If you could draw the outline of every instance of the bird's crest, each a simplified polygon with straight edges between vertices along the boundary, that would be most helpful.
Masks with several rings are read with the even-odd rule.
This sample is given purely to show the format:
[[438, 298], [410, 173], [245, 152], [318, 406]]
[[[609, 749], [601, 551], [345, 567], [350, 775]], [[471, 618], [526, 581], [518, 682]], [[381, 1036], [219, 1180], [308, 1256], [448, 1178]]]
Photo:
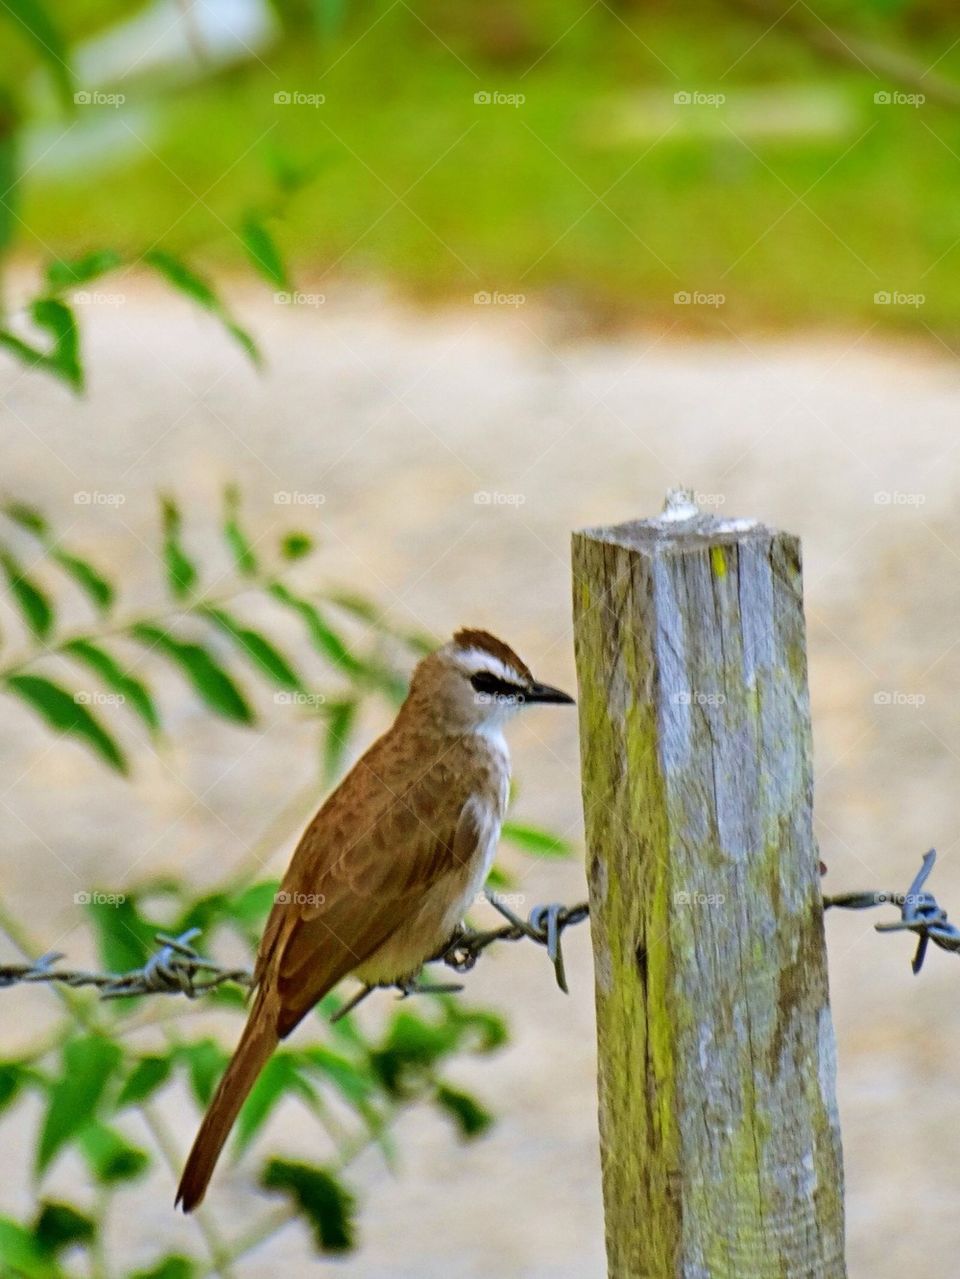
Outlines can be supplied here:
[[485, 630], [465, 628], [456, 632], [452, 640], [456, 647], [465, 650], [474, 649], [487, 653], [514, 670], [527, 681], [532, 681], [532, 674], [528, 667], [508, 645]]

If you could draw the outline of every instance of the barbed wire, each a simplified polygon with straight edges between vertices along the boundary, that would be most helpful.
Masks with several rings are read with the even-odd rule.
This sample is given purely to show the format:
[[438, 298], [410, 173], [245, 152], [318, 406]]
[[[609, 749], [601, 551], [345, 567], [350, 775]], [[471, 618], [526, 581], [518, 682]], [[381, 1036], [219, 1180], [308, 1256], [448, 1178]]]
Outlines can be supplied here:
[[[139, 968], [121, 974], [58, 968], [65, 955], [52, 951], [29, 963], [0, 965], [0, 989], [20, 984], [57, 983], [73, 988], [96, 987], [105, 1000], [157, 994], [179, 994], [191, 999], [203, 996], [226, 984], [249, 988], [253, 977], [246, 967], [226, 967], [205, 957], [192, 944], [202, 930], [192, 927], [176, 937], [159, 932], [154, 936], [159, 949]], [[487, 900], [508, 922], [491, 930], [463, 929], [427, 962], [441, 963], [461, 974], [472, 970], [485, 950], [495, 943], [530, 940], [546, 949], [559, 989], [568, 992], [561, 938], [566, 929], [587, 919], [590, 907], [585, 902], [570, 906], [556, 903], [534, 907], [525, 920], [514, 912], [496, 893], [486, 891]], [[960, 929], [952, 924], [932, 893], [924, 888], [937, 859], [933, 848], [923, 856], [920, 870], [905, 893], [871, 890], [823, 896], [824, 909], [864, 910], [887, 905], [900, 907], [901, 919], [874, 925], [878, 932], [910, 931], [918, 936], [918, 945], [911, 964], [914, 974], [921, 970], [930, 942], [951, 953], [960, 953]], [[464, 989], [460, 984], [435, 984], [414, 981], [365, 986], [333, 1015], [333, 1021], [344, 1016], [376, 989], [395, 989], [404, 997], [417, 993], [455, 992]]]
[[938, 903], [932, 893], [924, 890], [924, 886], [932, 871], [936, 861], [936, 851], [931, 849], [923, 856], [921, 867], [906, 893], [874, 891], [855, 892], [823, 897], [824, 909], [839, 908], [851, 910], [860, 910], [886, 905], [898, 906], [902, 912], [900, 921], [881, 922], [874, 926], [877, 932], [911, 931], [919, 937], [911, 968], [915, 974], [921, 970], [930, 942], [947, 951], [954, 953], [960, 952], [960, 930], [948, 921], [947, 913]]
[[[104, 1000], [156, 994], [181, 994], [192, 1000], [228, 983], [249, 989], [253, 978], [248, 968], [226, 967], [202, 956], [192, 944], [202, 930], [192, 927], [176, 937], [158, 932], [154, 937], [159, 948], [142, 967], [120, 974], [61, 968], [57, 966], [65, 957], [61, 952], [50, 952], [29, 963], [0, 965], [0, 988], [33, 983], [57, 983], [73, 988], [96, 987]], [[495, 942], [528, 939], [545, 946], [560, 989], [567, 991], [561, 939], [564, 929], [588, 917], [587, 903], [569, 907], [558, 904], [535, 906], [527, 920], [520, 918], [494, 893], [487, 893], [487, 899], [509, 922], [500, 928], [483, 931], [463, 929], [428, 962], [440, 962], [462, 974], [472, 969], [483, 952]], [[404, 997], [412, 994], [462, 990], [461, 985], [434, 985], [411, 982], [385, 984], [385, 988], [396, 988]], [[345, 1015], [377, 987], [365, 987], [333, 1016], [334, 1020]]]

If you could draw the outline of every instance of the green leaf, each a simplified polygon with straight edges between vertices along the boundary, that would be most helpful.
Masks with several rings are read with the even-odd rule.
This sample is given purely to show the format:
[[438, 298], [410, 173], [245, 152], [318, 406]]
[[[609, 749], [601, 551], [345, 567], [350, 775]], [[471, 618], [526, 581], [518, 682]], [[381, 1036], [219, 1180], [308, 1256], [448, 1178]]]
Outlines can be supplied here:
[[442, 1084], [436, 1090], [435, 1101], [455, 1122], [463, 1139], [471, 1139], [480, 1135], [492, 1125], [495, 1117], [473, 1097], [466, 1093]]
[[153, 1055], [142, 1057], [137, 1063], [125, 1081], [117, 1100], [117, 1108], [139, 1103], [146, 1100], [168, 1080], [171, 1070], [171, 1058], [162, 1056]]
[[284, 1192], [291, 1196], [298, 1209], [311, 1224], [318, 1251], [331, 1253], [342, 1253], [355, 1248], [355, 1232], [354, 1227], [355, 1199], [334, 1174], [324, 1169], [297, 1162], [274, 1158], [267, 1162], [260, 1181], [266, 1189]]
[[18, 1063], [12, 1062], [0, 1063], [0, 1112], [8, 1108], [20, 1093], [23, 1087], [30, 1077], [30, 1073]]
[[229, 1061], [229, 1056], [215, 1040], [208, 1038], [183, 1045], [178, 1049], [178, 1054], [187, 1066], [192, 1091], [199, 1105], [205, 1108], [209, 1103], [220, 1077]]
[[345, 642], [328, 623], [315, 605], [294, 594], [284, 583], [278, 581], [270, 584], [268, 588], [270, 595], [280, 603], [296, 612], [305, 622], [309, 636], [315, 648], [336, 666], [353, 678], [364, 671], [363, 663], [351, 654]]
[[142, 967], [151, 952], [156, 928], [140, 917], [134, 894], [116, 894], [117, 900], [112, 902], [106, 894], [95, 894], [84, 906], [93, 923], [101, 963], [110, 973], [121, 974]]
[[6, 0], [2, 8], [9, 15], [11, 27], [28, 38], [41, 58], [46, 64], [65, 106], [73, 107], [73, 82], [66, 39], [41, 0]]
[[240, 498], [238, 489], [232, 485], [227, 487], [224, 497], [224, 512], [223, 535], [232, 554], [237, 569], [243, 576], [249, 576], [257, 572], [258, 563], [253, 547], [241, 526], [239, 520]]
[[194, 1279], [197, 1273], [195, 1261], [179, 1254], [172, 1254], [157, 1263], [157, 1265], [147, 1270], [139, 1270], [130, 1276], [130, 1279]]
[[203, 614], [234, 640], [251, 662], [275, 684], [284, 689], [307, 693], [304, 684], [289, 662], [263, 634], [241, 624], [225, 611], [217, 608], [208, 607], [201, 610]]
[[246, 1148], [265, 1122], [283, 1095], [289, 1092], [295, 1092], [312, 1104], [316, 1103], [316, 1094], [302, 1074], [298, 1054], [291, 1052], [277, 1052], [269, 1060], [257, 1079], [240, 1112], [236, 1126], [235, 1150], [238, 1155]]
[[326, 726], [323, 749], [323, 774], [325, 782], [330, 783], [340, 776], [358, 710], [357, 699], [346, 699], [338, 701], [326, 703], [324, 707]]
[[280, 551], [283, 558], [289, 561], [295, 561], [305, 557], [314, 549], [314, 541], [307, 533], [293, 531], [285, 534], [281, 540]]
[[509, 821], [503, 823], [501, 831], [502, 838], [534, 855], [552, 857], [569, 857], [573, 850], [572, 846], [566, 839], [530, 825]]
[[77, 258], [69, 260], [53, 260], [46, 268], [46, 280], [53, 290], [58, 290], [73, 287], [89, 282], [119, 267], [122, 263], [121, 255], [113, 249], [92, 250]]
[[246, 928], [260, 930], [270, 909], [274, 903], [279, 886], [279, 881], [275, 879], [253, 883], [237, 896], [229, 900], [229, 915]]
[[52, 548], [50, 552], [52, 558], [76, 583], [87, 595], [99, 611], [103, 614], [107, 613], [113, 604], [115, 592], [110, 582], [87, 561], [60, 548]]
[[50, 531], [48, 522], [39, 510], [24, 503], [13, 501], [4, 504], [2, 508], [4, 515], [37, 537], [46, 537]]
[[69, 1040], [64, 1046], [62, 1057], [62, 1074], [50, 1085], [47, 1107], [36, 1152], [36, 1172], [42, 1173], [62, 1147], [78, 1135], [96, 1112], [107, 1085], [118, 1068], [122, 1057], [120, 1047], [96, 1033]]
[[8, 1217], [0, 1217], [0, 1272], [12, 1279], [61, 1279], [63, 1273], [52, 1258], [42, 1249], [32, 1232]]
[[28, 675], [8, 675], [5, 681], [6, 689], [31, 706], [50, 727], [59, 732], [76, 737], [91, 747], [103, 759], [122, 774], [127, 771], [126, 761], [118, 745], [86, 707], [76, 701], [74, 695], [62, 687], [43, 677]]
[[60, 1202], [43, 1202], [34, 1225], [34, 1235], [41, 1249], [49, 1256], [55, 1256], [60, 1252], [77, 1244], [86, 1245], [92, 1243], [96, 1236], [97, 1224], [89, 1217], [68, 1204]]
[[254, 714], [231, 677], [206, 649], [195, 643], [181, 641], [158, 627], [148, 624], [138, 624], [130, 631], [134, 638], [163, 654], [178, 666], [203, 702], [212, 710], [223, 717], [236, 722], [250, 724], [254, 722]]
[[144, 255], [143, 261], [156, 270], [176, 289], [218, 318], [230, 334], [242, 347], [256, 365], [261, 362], [260, 354], [251, 336], [232, 319], [212, 287], [181, 260], [168, 252], [161, 250], [151, 250]]
[[198, 580], [199, 575], [196, 566], [186, 553], [181, 540], [182, 521], [178, 506], [171, 498], [163, 497], [161, 501], [163, 540], [163, 556], [167, 571], [168, 584], [171, 592], [175, 599], [182, 600], [192, 591]]
[[72, 314], [67, 306], [49, 298], [32, 303], [29, 313], [40, 327], [54, 334], [54, 342], [47, 351], [33, 345], [6, 329], [0, 329], [0, 346], [15, 355], [26, 367], [42, 369], [64, 381], [75, 391], [83, 390], [83, 374], [79, 359], [79, 335]]
[[280, 252], [272, 236], [263, 223], [256, 215], [251, 213], [246, 216], [240, 228], [240, 236], [249, 257], [254, 266], [266, 280], [281, 289], [289, 289], [289, 282]]
[[80, 662], [95, 672], [107, 687], [124, 699], [141, 718], [152, 732], [160, 728], [159, 714], [151, 694], [142, 682], [123, 670], [111, 654], [89, 640], [78, 638], [63, 645], [62, 652]]
[[25, 573], [21, 566], [8, 551], [0, 551], [0, 564], [5, 574], [10, 592], [19, 608], [29, 629], [36, 638], [44, 640], [50, 635], [54, 622], [54, 611], [49, 599], [43, 591]]
[[87, 1124], [79, 1135], [78, 1142], [97, 1181], [106, 1186], [135, 1179], [143, 1174], [150, 1165], [149, 1155], [143, 1150], [131, 1144], [117, 1131], [100, 1123]]

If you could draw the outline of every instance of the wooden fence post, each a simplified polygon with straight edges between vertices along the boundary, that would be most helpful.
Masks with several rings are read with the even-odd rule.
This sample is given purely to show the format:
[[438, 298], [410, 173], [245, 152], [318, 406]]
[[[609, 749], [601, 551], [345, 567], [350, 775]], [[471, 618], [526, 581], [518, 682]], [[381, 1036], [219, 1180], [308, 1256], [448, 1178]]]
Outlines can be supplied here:
[[683, 493], [673, 493], [661, 518], [577, 532], [573, 540], [574, 606], [583, 779], [598, 1021], [600, 1127], [609, 1272], [613, 1279], [844, 1279], [842, 1148], [835, 1097], [835, 1050], [829, 1007], [817, 852], [813, 834], [810, 730], [799, 541], [755, 522], [702, 516]]

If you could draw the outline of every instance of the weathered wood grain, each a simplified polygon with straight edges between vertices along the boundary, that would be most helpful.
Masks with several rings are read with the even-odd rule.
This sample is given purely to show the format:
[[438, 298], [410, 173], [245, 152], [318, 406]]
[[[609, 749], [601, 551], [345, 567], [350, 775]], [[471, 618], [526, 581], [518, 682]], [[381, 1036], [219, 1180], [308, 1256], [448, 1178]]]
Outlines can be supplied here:
[[573, 535], [574, 604], [582, 760], [598, 1017], [600, 1117], [609, 1272], [616, 1279], [843, 1279], [842, 1167], [817, 855], [812, 829], [811, 747], [799, 544], [794, 538], [748, 521], [726, 523], [701, 516], [672, 522], [642, 521]]

